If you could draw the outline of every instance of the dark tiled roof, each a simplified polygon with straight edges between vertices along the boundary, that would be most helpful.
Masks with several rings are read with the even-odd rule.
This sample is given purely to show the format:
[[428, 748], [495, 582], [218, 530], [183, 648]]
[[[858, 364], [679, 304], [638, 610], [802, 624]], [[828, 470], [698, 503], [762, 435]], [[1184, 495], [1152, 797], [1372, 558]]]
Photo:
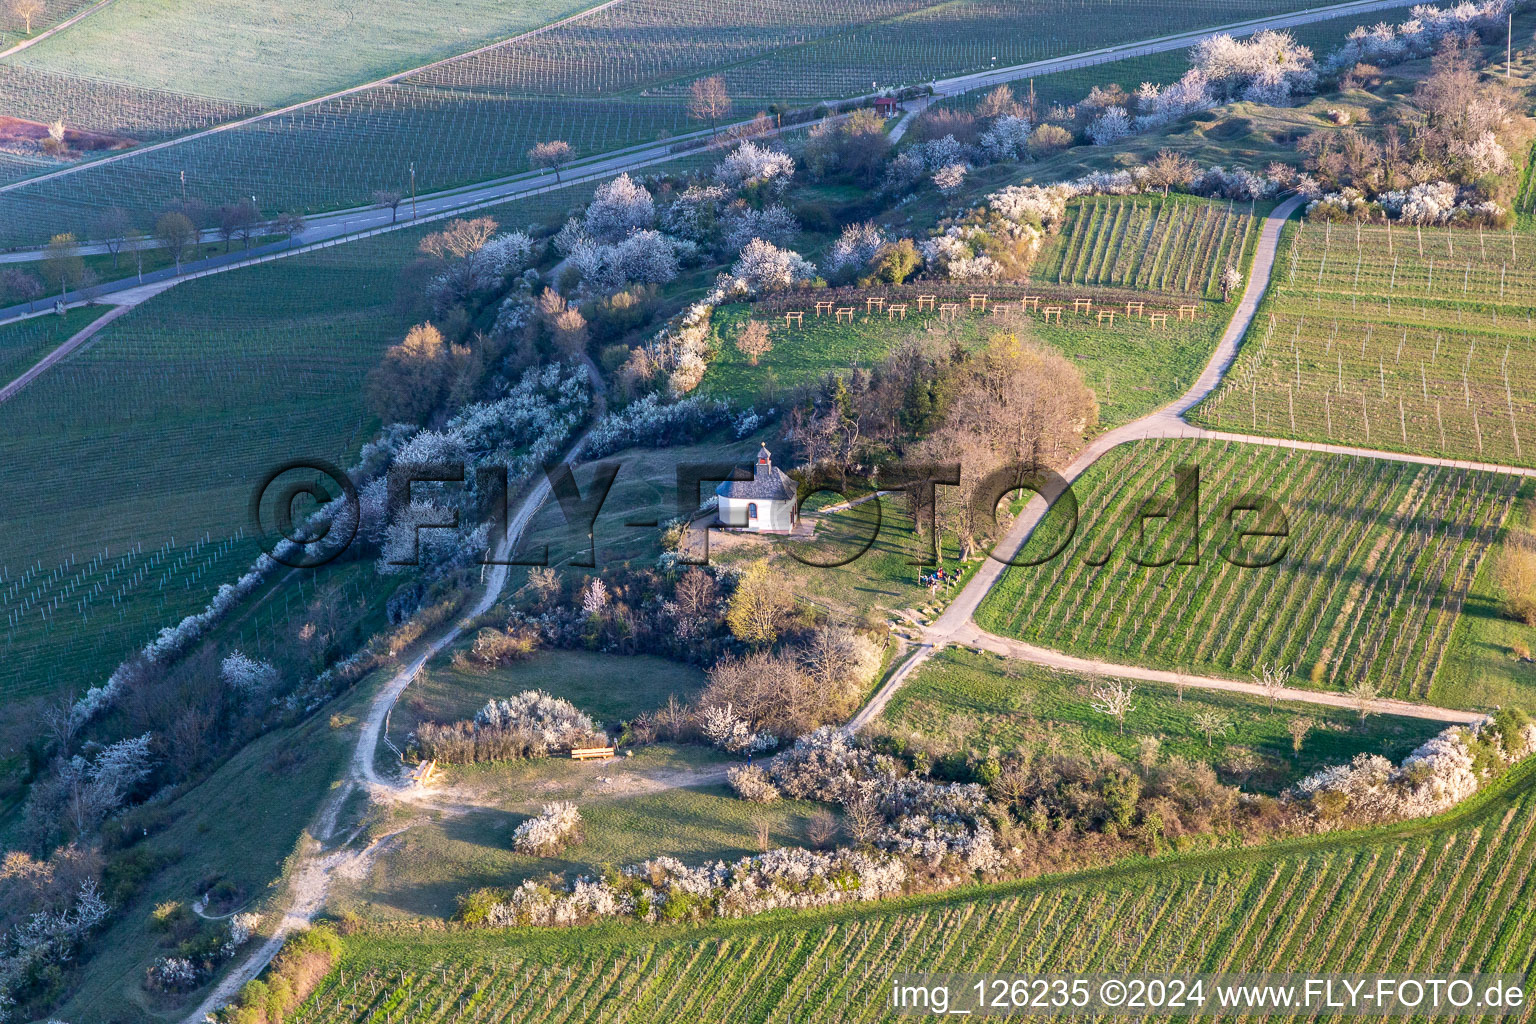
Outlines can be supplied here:
[[794, 482], [786, 473], [771, 465], [754, 465], [754, 479], [745, 481], [724, 481], [717, 486], [716, 492], [718, 496], [736, 499], [793, 500], [798, 492]]

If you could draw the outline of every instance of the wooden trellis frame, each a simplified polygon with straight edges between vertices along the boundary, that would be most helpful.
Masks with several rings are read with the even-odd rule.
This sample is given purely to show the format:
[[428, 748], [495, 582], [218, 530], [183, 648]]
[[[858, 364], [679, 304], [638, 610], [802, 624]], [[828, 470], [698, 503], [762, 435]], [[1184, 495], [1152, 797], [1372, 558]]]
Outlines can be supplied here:
[[978, 307], [978, 301], [980, 304], [980, 309], [985, 312], [989, 296], [986, 294], [970, 294], [968, 297], [971, 311], [976, 311]]
[[1168, 313], [1153, 313], [1148, 316], [1149, 324], [1155, 326], [1166, 328], [1168, 321]]
[[834, 303], [828, 300], [826, 301], [815, 301], [815, 315], [819, 317], [832, 311]]
[[1144, 314], [1144, 309], [1145, 303], [1140, 301], [1126, 301], [1126, 315], [1129, 316], [1133, 315], [1140, 316]]
[[933, 310], [936, 300], [936, 295], [919, 295], [917, 298], [917, 311], [922, 312], [925, 308]]
[[900, 318], [904, 321], [909, 306], [905, 303], [894, 303], [885, 308], [888, 315], [888, 321], [894, 318], [899, 314]]
[[1060, 324], [1063, 311], [1063, 306], [1046, 306], [1042, 311], [1044, 321], [1048, 322], [1054, 314], [1057, 324]]
[[939, 305], [938, 310], [942, 318], [947, 320], [957, 318], [961, 308], [958, 303], [944, 303]]
[[837, 322], [841, 323], [845, 314], [850, 325], [854, 322], [855, 307], [849, 306], [835, 309], [835, 317]]
[[788, 311], [784, 314], [786, 323], [786, 329], [792, 326], [803, 327], [803, 311]]
[[1109, 325], [1113, 326], [1118, 312], [1111, 310], [1100, 310], [1097, 314], [1097, 324], [1101, 326], [1108, 317]]
[[997, 302], [991, 304], [989, 308], [990, 314], [995, 317], [1000, 316], [1010, 311], [1012, 307], [1009, 303], [1003, 302]]
[[1182, 321], [1186, 318], [1186, 313], [1189, 320], [1194, 320], [1198, 306], [1192, 305], [1180, 305], [1178, 308], [1178, 319]]
[[1037, 295], [1025, 295], [1020, 298], [1022, 308], [1038, 311], [1040, 301], [1042, 296]]
[[866, 299], [866, 313], [884, 309], [885, 298], [881, 296], [868, 296]]
[[1081, 313], [1086, 314], [1091, 311], [1092, 304], [1092, 300], [1087, 298], [1073, 298], [1073, 310], [1074, 314]]

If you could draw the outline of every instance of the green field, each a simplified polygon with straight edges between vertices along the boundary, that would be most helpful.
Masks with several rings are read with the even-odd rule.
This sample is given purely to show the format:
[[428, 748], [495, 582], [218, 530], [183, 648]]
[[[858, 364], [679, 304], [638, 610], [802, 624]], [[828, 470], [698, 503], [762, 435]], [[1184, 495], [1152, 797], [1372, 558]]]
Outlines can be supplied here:
[[1071, 203], [1061, 233], [1050, 240], [1031, 275], [1037, 280], [1058, 284], [1081, 284], [1198, 295], [1213, 299], [1220, 298], [1219, 276], [1228, 265], [1247, 266], [1265, 212], [1252, 206], [1177, 197], [1096, 197]]
[[[407, 810], [373, 826], [384, 833], [412, 819], [412, 827], [389, 841], [364, 878], [342, 885], [332, 906], [338, 911], [353, 910], [371, 919], [410, 916], [449, 917], [454, 913], [456, 896], [480, 887], [512, 887], [529, 878], [542, 880], [551, 872], [572, 876], [665, 855], [691, 862], [732, 860], [757, 852], [756, 821], [766, 821], [773, 845], [806, 845], [806, 822], [818, 805], [786, 799], [764, 806], [741, 801], [723, 784], [679, 786], [667, 780], [728, 764], [721, 755], [703, 748], [662, 746], [639, 749], [616, 765], [582, 765], [561, 759], [453, 768], [445, 777], [446, 792], [454, 797], [474, 793], [474, 809], [432, 815], [424, 822]], [[547, 801], [572, 799], [583, 815], [583, 839], [556, 857], [544, 858], [513, 852], [510, 839], [513, 828]], [[597, 775], [616, 781], [605, 785]]]
[[[1396, 763], [1443, 727], [1426, 720], [1377, 716], [1362, 723], [1351, 711], [1282, 702], [1272, 711], [1262, 700], [1234, 694], [1189, 690], [1180, 700], [1173, 687], [1139, 682], [1124, 733], [1110, 719], [1091, 709], [1090, 679], [992, 655], [948, 648], [928, 662], [896, 692], [876, 727], [915, 749], [974, 753], [980, 756], [1052, 749], [1087, 756], [1106, 749], [1133, 760], [1143, 739], [1154, 738], [1163, 753], [1214, 764], [1224, 781], [1250, 791], [1275, 793], [1320, 768], [1349, 761], [1358, 752], [1380, 753]], [[1195, 714], [1212, 711], [1229, 721], [1231, 730], [1208, 741], [1195, 727]], [[1299, 752], [1294, 750], [1287, 724], [1302, 717], [1313, 721]], [[1251, 764], [1243, 755], [1256, 755]]]
[[399, 0], [379, 0], [360, 6], [333, 0], [316, 0], [280, 8], [244, 0], [208, 5], [175, 0], [118, 0], [59, 35], [33, 46], [15, 58], [24, 66], [96, 80], [267, 107], [289, 103], [454, 55], [475, 46], [536, 27], [585, 8], [583, 0], [528, 0], [511, 6], [483, 0], [449, 0], [427, 12]]
[[1228, 850], [868, 907], [686, 927], [612, 925], [571, 929], [361, 935], [347, 941], [346, 956], [301, 1010], [306, 1021], [340, 1024], [394, 1016], [432, 1022], [463, 1016], [473, 1020], [628, 1021], [903, 1020], [887, 1008], [892, 978], [900, 971], [1057, 973], [1129, 970], [1176, 973], [1307, 969], [1327, 973], [1529, 970], [1536, 941], [1532, 769], [1526, 765], [1487, 793], [1439, 819], [1365, 832], [1317, 837], [1248, 850]]
[[[1474, 685], [1443, 696], [1434, 683], [1446, 646], [1483, 556], [1515, 501], [1519, 480], [1508, 476], [1230, 443], [1162, 440], [1121, 446], [1094, 465], [1076, 487], [1081, 525], [1063, 554], [1039, 566], [1009, 568], [981, 605], [976, 621], [993, 632], [1118, 663], [1146, 664], [1241, 679], [1266, 668], [1283, 670], [1294, 685], [1341, 690], [1367, 679], [1387, 695], [1488, 707], [1497, 701]], [[1175, 466], [1194, 465], [1200, 470], [1202, 537], [1197, 556], [1190, 556], [1185, 537], [1158, 518], [1146, 521], [1144, 542], [1137, 537], [1134, 515], [1144, 502], [1171, 499]], [[1288, 519], [1288, 537], [1249, 539], [1238, 552], [1224, 512], [1229, 499], [1256, 492], [1280, 504]], [[1060, 538], [1063, 521], [1052, 516], [1026, 545], [1024, 556], [1043, 556]], [[1280, 559], [1265, 568], [1242, 568], [1222, 556], [1224, 550], [1249, 563]], [[1251, 512], [1240, 514], [1250, 530], [1267, 525]], [[1132, 559], [1173, 564], [1146, 567]]]
[[[857, 308], [854, 323], [836, 323], [832, 317], [814, 315], [814, 303], [822, 293], [789, 296], [755, 306], [735, 305], [716, 310], [714, 331], [718, 350], [705, 375], [700, 390], [747, 405], [856, 366], [869, 370], [909, 338], [947, 350], [954, 339], [965, 347], [977, 347], [994, 335], [1011, 331], [1053, 347], [1079, 364], [1085, 383], [1095, 391], [1100, 404], [1100, 425], [1108, 428], [1137, 418], [1179, 396], [1196, 378], [1227, 319], [1227, 308], [1219, 304], [1203, 304], [1198, 319], [1154, 328], [1144, 319], [1118, 315], [1114, 324], [1097, 325], [1095, 318], [1067, 315], [1062, 324], [1046, 323], [1036, 314], [1019, 315], [1016, 287], [996, 286], [973, 289], [1015, 304], [1011, 314], [997, 317], [967, 312], [949, 323], [932, 311], [916, 312], [915, 295], [933, 290], [942, 293], [938, 301], [967, 303], [967, 289], [926, 285], [876, 293], [910, 305], [906, 320], [891, 321], [883, 312], [867, 313], [864, 293], [837, 296], [837, 305]], [[1097, 308], [1121, 309], [1126, 298], [1146, 300], [1150, 311], [1179, 304], [1128, 292], [1078, 288], [1062, 291], [1031, 286], [1021, 291], [1047, 294], [1041, 305], [1064, 302], [1070, 311], [1072, 296], [1094, 295]], [[769, 324], [774, 348], [754, 367], [733, 343], [742, 323], [753, 316]], [[786, 308], [805, 312], [803, 327], [787, 327], [782, 315]]]
[[620, 655], [574, 650], [545, 650], [508, 667], [481, 671], [454, 666], [452, 655], [472, 645], [472, 638], [454, 645], [435, 658], [413, 684], [401, 715], [395, 716], [391, 729], [402, 738], [415, 721], [453, 722], [472, 718], [488, 701], [531, 689], [541, 690], [569, 701], [599, 724], [611, 726], [664, 706], [671, 695], [686, 703], [704, 688], [705, 676], [699, 668], [651, 655]]
[[1282, 240], [1271, 289], [1249, 338], [1221, 389], [1191, 415], [1206, 425], [1251, 432], [1522, 466], [1536, 465], [1536, 380], [1531, 323], [1536, 303], [1536, 241], [1527, 233], [1396, 226], [1391, 228], [1295, 223]]

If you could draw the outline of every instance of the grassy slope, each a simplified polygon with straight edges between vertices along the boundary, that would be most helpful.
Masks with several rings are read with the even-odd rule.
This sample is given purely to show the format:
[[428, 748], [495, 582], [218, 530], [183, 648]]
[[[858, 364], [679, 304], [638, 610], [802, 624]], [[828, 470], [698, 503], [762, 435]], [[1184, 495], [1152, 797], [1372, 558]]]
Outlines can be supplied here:
[[808, 296], [804, 328], [784, 328], [782, 320], [769, 319], [774, 348], [753, 367], [732, 342], [752, 310], [747, 306], [727, 306], [716, 313], [715, 330], [719, 349], [704, 378], [701, 390], [744, 404], [764, 401], [764, 397], [857, 366], [867, 370], [909, 338], [945, 349], [955, 340], [968, 347], [978, 347], [994, 334], [1013, 329], [1061, 351], [1080, 365], [1085, 381], [1099, 396], [1101, 425], [1107, 428], [1139, 417], [1176, 397], [1193, 381], [1226, 320], [1226, 308], [1214, 306], [1197, 322], [1172, 323], [1167, 329], [1152, 329], [1143, 321], [1120, 317], [1114, 326], [1089, 327], [1070, 321], [1063, 325], [1044, 324], [1031, 315], [1020, 327], [1011, 327], [987, 316], [966, 316], [947, 325], [931, 314], [909, 313], [907, 320], [892, 323], [876, 312], [871, 318], [859, 313], [856, 324], [835, 324], [826, 317], [814, 318]]
[[20, 62], [50, 71], [265, 106], [275, 106], [324, 93], [461, 52], [488, 41], [527, 30], [590, 6], [582, 0], [528, 0], [511, 6], [486, 0], [449, 0], [426, 11], [399, 0], [377, 0], [361, 6], [330, 0], [280, 7], [244, 0], [208, 5], [175, 0], [120, 0], [72, 28], [25, 51]]
[[[1252, 790], [1274, 792], [1321, 767], [1346, 761], [1360, 751], [1379, 753], [1396, 761], [1441, 729], [1438, 724], [1414, 719], [1372, 717], [1362, 725], [1354, 713], [1286, 703], [1271, 711], [1263, 701], [1236, 695], [1188, 691], [1181, 701], [1172, 687], [1140, 683], [1123, 734], [1108, 718], [1090, 708], [1089, 680], [989, 654], [950, 649], [931, 660], [895, 694], [880, 723], [898, 738], [916, 735], [936, 747], [984, 753], [994, 746], [1003, 754], [1033, 747], [1053, 747], [1086, 755], [1104, 748], [1133, 759], [1142, 738], [1156, 738], [1164, 752], [1215, 764], [1225, 780]], [[1209, 744], [1193, 725], [1194, 714], [1212, 710], [1228, 719], [1234, 728]], [[1228, 755], [1237, 750], [1253, 751], [1264, 760], [1260, 770], [1240, 776], [1224, 767]], [[1294, 752], [1286, 724], [1304, 716], [1319, 724], [1307, 735], [1299, 753]]]
[[671, 694], [686, 702], [705, 685], [702, 670], [653, 655], [620, 655], [583, 651], [539, 651], [527, 660], [502, 668], [483, 672], [459, 669], [450, 663], [454, 652], [467, 648], [473, 640], [467, 640], [440, 654], [412, 686], [407, 702], [410, 713], [395, 716], [391, 726], [395, 732], [408, 731], [408, 719], [448, 722], [472, 718], [492, 698], [505, 697], [529, 689], [539, 689], [572, 702], [597, 722], [611, 725], [665, 705]]
[[[141, 985], [144, 970], [156, 957], [168, 954], [151, 928], [149, 914], [158, 902], [176, 900], [192, 903], [200, 896], [199, 885], [214, 877], [229, 879], [252, 897], [251, 909], [269, 909], [281, 903], [285, 863], [341, 771], [356, 736], [353, 727], [331, 728], [329, 714], [340, 711], [352, 723], [371, 687], [366, 685], [297, 726], [272, 732], [241, 750], [211, 776], [165, 805], [166, 826], [137, 845], [166, 862], [129, 901], [117, 908], [110, 926], [92, 941], [80, 958], [86, 969], [69, 976], [70, 998], [53, 1013], [64, 1020], [140, 1020], [151, 1007]], [[174, 1017], [174, 1006], [154, 1007]]]
[[[1188, 972], [1306, 966], [1327, 971], [1419, 970], [1527, 970], [1532, 957], [1532, 769], [1528, 764], [1496, 787], [1438, 819], [1360, 832], [1299, 839], [1244, 851], [1219, 851], [868, 906], [688, 927], [659, 928], [622, 923], [588, 928], [363, 936], [349, 940], [343, 967], [349, 980], [445, 964], [448, 983], [429, 971], [411, 974], [404, 991], [390, 984], [376, 990], [409, 1005], [474, 993], [489, 1006], [542, 1017], [548, 996], [570, 994], [560, 1020], [649, 1021], [695, 1019], [777, 1020], [787, 1012], [843, 1020], [885, 1020], [890, 977], [901, 970], [1064, 972], [1142, 970]], [[366, 980], [354, 999], [344, 999], [335, 973], [310, 1003], [317, 1022], [351, 1020], [377, 1005]]]

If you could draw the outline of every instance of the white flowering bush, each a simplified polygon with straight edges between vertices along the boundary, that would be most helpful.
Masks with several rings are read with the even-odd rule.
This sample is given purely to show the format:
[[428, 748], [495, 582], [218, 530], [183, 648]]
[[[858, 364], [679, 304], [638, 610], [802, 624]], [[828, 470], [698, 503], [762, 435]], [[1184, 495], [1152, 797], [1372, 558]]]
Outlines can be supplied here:
[[795, 171], [795, 162], [788, 153], [765, 146], [760, 146], [750, 140], [744, 142], [713, 169], [713, 176], [716, 182], [732, 190], [769, 184], [774, 191], [780, 192], [787, 186]]
[[659, 447], [689, 443], [697, 437], [734, 421], [732, 411], [727, 401], [696, 396], [668, 402], [661, 394], [652, 393], [599, 420], [586, 435], [579, 454], [585, 459], [595, 459], [634, 446]]
[[228, 937], [221, 948], [222, 955], [227, 958], [231, 957], [255, 935], [260, 925], [261, 915], [253, 912], [241, 912], [233, 915], [228, 921]]
[[1336, 73], [1343, 71], [1362, 61], [1381, 66], [1387, 66], [1427, 56], [1433, 52], [1441, 41], [1449, 37], [1465, 38], [1476, 32], [1503, 28], [1512, 4], [1511, 0], [1484, 0], [1477, 2], [1464, 1], [1447, 8], [1424, 4], [1413, 6], [1408, 19], [1396, 25], [1383, 22], [1371, 27], [1358, 26], [1349, 33], [1345, 43], [1327, 57], [1324, 63], [1325, 70]]
[[742, 249], [740, 257], [732, 267], [731, 276], [742, 284], [750, 295], [786, 289], [797, 282], [814, 277], [815, 268], [797, 253], [789, 249], [779, 247], [763, 239], [753, 239]]
[[202, 983], [205, 973], [200, 967], [187, 958], [175, 956], [163, 956], [156, 959], [146, 970], [145, 985], [149, 990], [170, 993], [188, 992]]
[[1086, 132], [1093, 144], [1101, 146], [1110, 145], [1127, 137], [1132, 133], [1131, 119], [1125, 108], [1118, 106], [1109, 106], [1089, 123]]
[[752, 802], [765, 803], [777, 800], [780, 794], [763, 769], [755, 765], [740, 765], [729, 768], [727, 775], [729, 784], [739, 797]]
[[622, 173], [617, 178], [598, 186], [581, 222], [585, 233], [600, 243], [617, 243], [634, 231], [652, 227], [656, 218], [654, 201], [649, 191], [626, 173]]
[[943, 194], [948, 195], [953, 193], [963, 186], [969, 167], [963, 163], [954, 163], [940, 167], [933, 175], [933, 181], [937, 189]]
[[1010, 114], [1006, 114], [996, 118], [981, 135], [978, 141], [983, 154], [991, 161], [1020, 160], [1026, 158], [1028, 141], [1032, 132], [1032, 126], [1026, 118]]
[[1216, 105], [1210, 90], [1210, 84], [1204, 73], [1197, 68], [1191, 68], [1175, 83], [1164, 87], [1148, 82], [1142, 83], [1135, 94], [1137, 114], [1135, 120], [1136, 130], [1141, 131], [1164, 125], [1180, 117]]
[[746, 721], [736, 715], [731, 704], [715, 705], [704, 708], [700, 714], [700, 729], [713, 745], [728, 752], [753, 754], [769, 750], [777, 745], [777, 738], [770, 733], [754, 733]]
[[1225, 34], [1205, 38], [1193, 48], [1191, 65], [1201, 73], [1212, 89], [1226, 99], [1243, 98], [1266, 103], [1282, 101], [1291, 95], [1310, 92], [1315, 89], [1317, 78], [1313, 51], [1297, 42], [1288, 31], [1263, 30], [1242, 41]]
[[1355, 823], [1374, 823], [1440, 814], [1466, 799], [1510, 765], [1536, 751], [1536, 726], [1523, 713], [1503, 711], [1468, 726], [1454, 726], [1427, 741], [1396, 766], [1381, 756], [1361, 753], [1347, 764], [1331, 766], [1308, 776], [1282, 796], [1282, 800], [1324, 826], [1340, 819]]
[[711, 918], [734, 918], [781, 909], [805, 909], [886, 898], [901, 893], [909, 877], [905, 864], [891, 855], [844, 850], [825, 853], [801, 849], [780, 849], [728, 863], [723, 861], [692, 867], [668, 856], [625, 867], [616, 877], [599, 880], [581, 877], [559, 891], [529, 880], [487, 909], [482, 919], [488, 926], [569, 925], [602, 918], [627, 916], [650, 922], [675, 922]]
[[693, 255], [696, 249], [691, 243], [671, 237], [651, 229], [637, 229], [617, 242], [605, 243], [592, 238], [581, 238], [573, 244], [567, 257], [569, 265], [580, 274], [583, 285], [594, 291], [613, 292], [631, 283], [664, 284], [676, 278], [680, 261]]
[[533, 253], [533, 241], [524, 231], [512, 231], [494, 237], [472, 255], [471, 260], [481, 272], [498, 278], [520, 273], [530, 265]]
[[544, 805], [539, 814], [519, 824], [514, 830], [512, 837], [512, 846], [517, 852], [543, 857], [554, 856], [576, 839], [582, 820], [579, 810], [573, 802], [560, 801]]
[[760, 210], [749, 206], [737, 204], [727, 210], [721, 220], [722, 231], [720, 245], [723, 253], [740, 253], [753, 239], [758, 238], [778, 246], [787, 245], [800, 230], [800, 224], [790, 211], [781, 204], [774, 204]]
[[526, 733], [532, 736], [536, 747], [545, 754], [592, 735], [596, 731], [592, 720], [568, 701], [537, 690], [527, 690], [508, 698], [492, 699], [475, 716], [474, 722], [477, 727]]
[[223, 659], [220, 668], [220, 677], [225, 686], [246, 696], [259, 696], [274, 688], [278, 680], [278, 672], [272, 664], [250, 658], [238, 650], [234, 650]]

